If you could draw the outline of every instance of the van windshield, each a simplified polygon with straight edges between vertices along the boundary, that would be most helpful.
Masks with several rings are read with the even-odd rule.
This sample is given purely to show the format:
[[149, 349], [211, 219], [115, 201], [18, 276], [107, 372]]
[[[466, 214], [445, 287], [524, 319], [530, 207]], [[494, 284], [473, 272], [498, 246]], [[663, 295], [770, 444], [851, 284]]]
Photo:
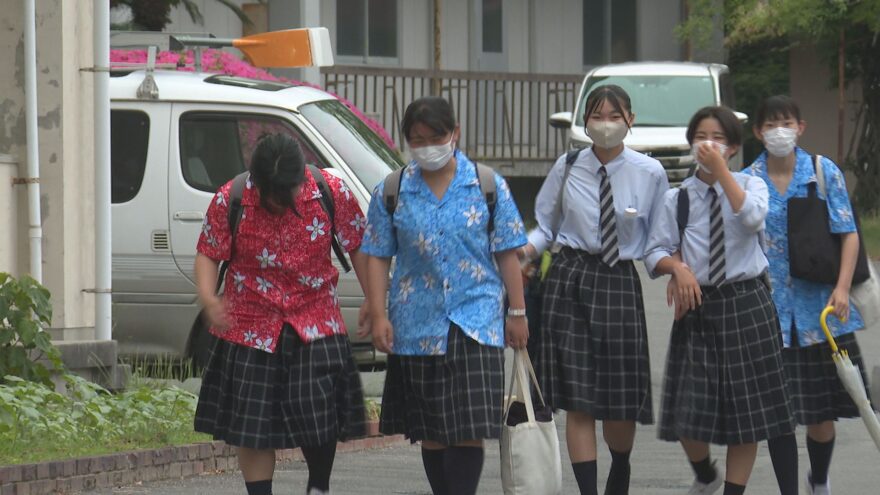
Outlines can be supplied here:
[[336, 100], [325, 100], [298, 107], [301, 113], [331, 145], [360, 180], [370, 191], [394, 170], [401, 168], [404, 164], [398, 153], [388, 147], [386, 143], [361, 120], [340, 102]]
[[608, 84], [618, 85], [628, 93], [632, 101], [632, 109], [636, 116], [634, 127], [686, 127], [694, 113], [702, 107], [716, 104], [714, 81], [708, 76], [604, 76], [600, 77], [591, 77], [585, 85], [576, 112], [576, 125], [584, 126], [584, 115], [587, 95], [596, 87]]

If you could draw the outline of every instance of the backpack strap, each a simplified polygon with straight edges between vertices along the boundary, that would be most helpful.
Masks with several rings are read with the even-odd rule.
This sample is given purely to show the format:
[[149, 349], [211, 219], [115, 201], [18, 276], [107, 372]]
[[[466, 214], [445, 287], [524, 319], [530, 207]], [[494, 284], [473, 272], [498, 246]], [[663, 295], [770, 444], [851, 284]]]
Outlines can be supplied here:
[[679, 186], [679, 191], [677, 197], [677, 203], [676, 218], [679, 236], [679, 242], [683, 243], [683, 234], [689, 220], [689, 193], [687, 189]]
[[344, 271], [347, 273], [351, 271], [351, 266], [347, 259], [339, 241], [337, 231], [335, 227], [335, 206], [331, 189], [325, 178], [318, 167], [310, 164], [307, 167], [315, 181], [321, 194], [320, 202], [322, 207], [329, 216], [331, 225], [331, 242], [332, 248]]
[[223, 260], [220, 264], [215, 292], [219, 294], [223, 285], [224, 279], [234, 252], [236, 232], [242, 218], [243, 210], [241, 203], [244, 191], [250, 173], [246, 171], [239, 174], [233, 178], [228, 204], [228, 213], [227, 217], [230, 234], [230, 256], [228, 260]]
[[386, 177], [384, 181], [383, 194], [385, 206], [386, 210], [390, 216], [393, 216], [397, 206], [398, 198], [403, 176], [405, 169], [401, 168], [394, 171]]
[[566, 183], [572, 168], [583, 148], [577, 148], [567, 152], [565, 159], [565, 168], [555, 203], [551, 218], [551, 233], [552, 235], [550, 251], [556, 253], [560, 247], [555, 244], [561, 227], [562, 219], [564, 192]]
[[489, 218], [487, 228], [488, 232], [493, 233], [495, 228], [494, 223], [494, 214], [497, 201], [497, 195], [495, 177], [495, 171], [487, 165], [475, 164], [477, 176], [481, 191], [486, 200], [489, 213]]
[[824, 168], [821, 161], [822, 157], [821, 155], [813, 155], [813, 161], [814, 169], [817, 180], [817, 185], [819, 193], [824, 197], [827, 198], [826, 191], [824, 171]]

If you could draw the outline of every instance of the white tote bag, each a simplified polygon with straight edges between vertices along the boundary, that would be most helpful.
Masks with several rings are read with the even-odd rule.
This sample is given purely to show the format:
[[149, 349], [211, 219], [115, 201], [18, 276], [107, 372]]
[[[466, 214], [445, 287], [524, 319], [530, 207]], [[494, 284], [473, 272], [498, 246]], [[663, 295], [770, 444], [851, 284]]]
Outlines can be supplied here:
[[866, 328], [875, 325], [880, 319], [880, 282], [872, 261], [869, 258], [868, 263], [870, 275], [868, 279], [861, 283], [852, 287], [850, 294], [851, 303], [857, 308], [863, 319]]
[[[548, 411], [536, 379], [534, 370], [526, 350], [515, 350], [511, 382], [504, 413], [504, 422], [501, 434], [501, 472], [504, 495], [557, 495], [561, 493], [562, 486], [560, 453], [556, 425], [551, 413], [541, 421], [536, 416], [532, 400], [529, 379], [533, 383], [544, 408]], [[525, 420], [513, 426], [508, 425], [508, 420], [511, 416], [511, 406], [520, 410], [524, 407], [526, 415]], [[512, 400], [514, 389], [516, 393], [516, 401]]]

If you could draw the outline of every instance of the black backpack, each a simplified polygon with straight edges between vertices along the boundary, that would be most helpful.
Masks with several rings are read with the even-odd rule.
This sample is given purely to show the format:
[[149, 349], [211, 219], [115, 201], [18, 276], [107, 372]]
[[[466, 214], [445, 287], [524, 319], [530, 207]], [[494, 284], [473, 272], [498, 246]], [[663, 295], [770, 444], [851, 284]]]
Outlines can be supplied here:
[[[228, 207], [228, 221], [230, 232], [232, 249], [229, 260], [222, 261], [219, 270], [217, 284], [217, 292], [219, 293], [234, 250], [236, 232], [242, 217], [243, 209], [241, 203], [246, 183], [250, 173], [246, 171], [233, 178]], [[331, 224], [331, 245], [336, 256], [346, 273], [350, 271], [351, 267], [339, 242], [336, 230], [333, 224], [335, 216], [335, 206], [331, 190], [319, 168], [310, 164], [306, 167], [316, 182], [321, 194], [320, 202], [322, 207], [329, 217]]]
[[[497, 200], [497, 196], [494, 170], [485, 165], [475, 163], [476, 172], [481, 191], [486, 200], [489, 212], [489, 217], [487, 229], [490, 233], [494, 231], [494, 213]], [[385, 178], [383, 197], [386, 210], [393, 218], [398, 202], [399, 192], [405, 170], [403, 168], [394, 171]]]

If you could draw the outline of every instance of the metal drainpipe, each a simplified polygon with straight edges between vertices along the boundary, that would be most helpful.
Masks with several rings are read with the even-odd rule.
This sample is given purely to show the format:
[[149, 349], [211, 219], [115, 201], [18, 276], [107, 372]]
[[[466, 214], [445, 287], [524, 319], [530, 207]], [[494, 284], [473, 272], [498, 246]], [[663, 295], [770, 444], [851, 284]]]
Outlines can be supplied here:
[[110, 42], [110, 16], [109, 2], [105, 0], [93, 0], [94, 4], [93, 28], [94, 36], [94, 104], [95, 206], [95, 245], [96, 249], [95, 272], [95, 334], [97, 340], [111, 340], [112, 317], [111, 294], [112, 275], [111, 210], [110, 137], [109, 64]]
[[35, 0], [24, 0], [24, 31], [25, 86], [27, 157], [27, 188], [29, 231], [29, 266], [30, 276], [42, 284], [42, 239], [39, 173], [39, 149], [37, 111], [36, 46], [36, 27]]

